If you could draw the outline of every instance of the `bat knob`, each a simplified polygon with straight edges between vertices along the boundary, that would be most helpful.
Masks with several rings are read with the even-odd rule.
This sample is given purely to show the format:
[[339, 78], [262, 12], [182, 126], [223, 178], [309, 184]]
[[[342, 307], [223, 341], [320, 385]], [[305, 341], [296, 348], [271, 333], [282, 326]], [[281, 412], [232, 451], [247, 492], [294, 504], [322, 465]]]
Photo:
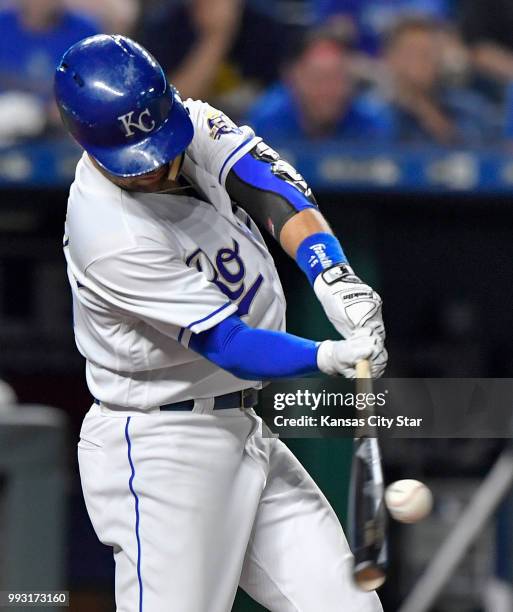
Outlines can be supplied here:
[[376, 590], [383, 585], [386, 579], [386, 575], [384, 571], [378, 567], [374, 566], [367, 566], [359, 569], [355, 567], [354, 575], [354, 579], [358, 587], [363, 591], [367, 592]]

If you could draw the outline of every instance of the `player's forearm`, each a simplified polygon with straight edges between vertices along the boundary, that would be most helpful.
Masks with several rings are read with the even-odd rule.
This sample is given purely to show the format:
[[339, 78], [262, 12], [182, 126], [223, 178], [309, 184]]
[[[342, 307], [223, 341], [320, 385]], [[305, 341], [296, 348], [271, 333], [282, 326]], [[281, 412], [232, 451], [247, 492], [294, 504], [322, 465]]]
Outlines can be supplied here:
[[349, 264], [346, 256], [339, 241], [333, 234], [327, 222], [318, 210], [305, 210], [292, 217], [283, 227], [280, 238], [280, 242], [283, 248], [297, 263], [313, 286], [318, 276], [324, 271], [342, 264]]
[[283, 227], [280, 236], [280, 244], [287, 254], [295, 260], [298, 248], [303, 241], [310, 236], [315, 234], [322, 233], [332, 234], [332, 231], [328, 223], [319, 210], [313, 209], [309, 209], [297, 213], [286, 222]]
[[302, 376], [322, 372], [329, 375], [341, 375], [351, 378], [356, 377], [355, 364], [364, 359], [371, 359], [372, 376], [378, 377], [382, 374], [386, 360], [386, 352], [383, 346], [383, 341], [376, 333], [374, 329], [361, 329], [355, 332], [349, 340], [316, 342], [278, 331], [251, 328], [241, 321], [236, 315], [232, 315], [214, 327], [192, 337], [189, 344], [191, 348], [220, 367], [241, 379], [260, 380]]
[[318, 343], [283, 332], [251, 328], [241, 321], [237, 316], [233, 315], [214, 327], [191, 338], [190, 344], [191, 348], [223, 369], [242, 379], [257, 380], [290, 377], [296, 377], [319, 372], [317, 363]]
[[329, 267], [348, 262], [339, 242], [333, 235], [328, 223], [318, 209], [313, 193], [304, 179], [294, 168], [280, 158], [278, 154], [264, 143], [259, 143], [254, 149], [242, 157], [233, 167], [229, 173], [226, 182], [226, 188], [230, 196], [234, 200], [274, 236], [289, 255], [294, 258], [313, 284], [319, 273]]

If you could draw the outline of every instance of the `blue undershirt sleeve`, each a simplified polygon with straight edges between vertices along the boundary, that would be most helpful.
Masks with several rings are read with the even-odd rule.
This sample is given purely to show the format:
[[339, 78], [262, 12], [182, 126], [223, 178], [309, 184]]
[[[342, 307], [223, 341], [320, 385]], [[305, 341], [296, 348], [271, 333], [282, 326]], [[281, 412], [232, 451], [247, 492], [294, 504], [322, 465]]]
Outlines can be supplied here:
[[191, 337], [189, 347], [221, 368], [242, 379], [255, 380], [296, 377], [319, 372], [317, 365], [317, 355], [318, 343], [283, 332], [251, 328], [243, 322], [236, 315], [232, 315], [214, 327]]

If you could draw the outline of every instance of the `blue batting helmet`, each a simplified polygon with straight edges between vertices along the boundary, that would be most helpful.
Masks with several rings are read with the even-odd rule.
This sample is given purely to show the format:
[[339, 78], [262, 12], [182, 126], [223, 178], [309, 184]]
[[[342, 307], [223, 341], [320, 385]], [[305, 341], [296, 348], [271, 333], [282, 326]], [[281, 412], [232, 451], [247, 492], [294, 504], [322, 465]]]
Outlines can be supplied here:
[[70, 133], [86, 151], [94, 157], [101, 166], [111, 174], [124, 177], [137, 176], [150, 172], [169, 162], [186, 149], [193, 137], [193, 126], [188, 114], [177, 92], [169, 83], [161, 67], [151, 54], [131, 39], [121, 36], [97, 35], [78, 42], [65, 53], [56, 71], [55, 82], [55, 95], [63, 121]]

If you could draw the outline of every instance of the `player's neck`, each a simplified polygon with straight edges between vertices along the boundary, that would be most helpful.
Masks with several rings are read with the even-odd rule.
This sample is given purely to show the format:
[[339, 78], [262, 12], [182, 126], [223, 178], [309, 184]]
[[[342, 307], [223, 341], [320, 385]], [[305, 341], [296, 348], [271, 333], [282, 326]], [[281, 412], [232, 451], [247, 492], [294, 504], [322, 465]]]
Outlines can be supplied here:
[[146, 183], [144, 177], [120, 177], [113, 175], [108, 172], [89, 154], [88, 157], [95, 168], [106, 178], [113, 184], [126, 191], [140, 193], [165, 193], [183, 189], [183, 185], [180, 181], [180, 174], [183, 157], [183, 154], [171, 162], [168, 167], [168, 173], [155, 183]]

